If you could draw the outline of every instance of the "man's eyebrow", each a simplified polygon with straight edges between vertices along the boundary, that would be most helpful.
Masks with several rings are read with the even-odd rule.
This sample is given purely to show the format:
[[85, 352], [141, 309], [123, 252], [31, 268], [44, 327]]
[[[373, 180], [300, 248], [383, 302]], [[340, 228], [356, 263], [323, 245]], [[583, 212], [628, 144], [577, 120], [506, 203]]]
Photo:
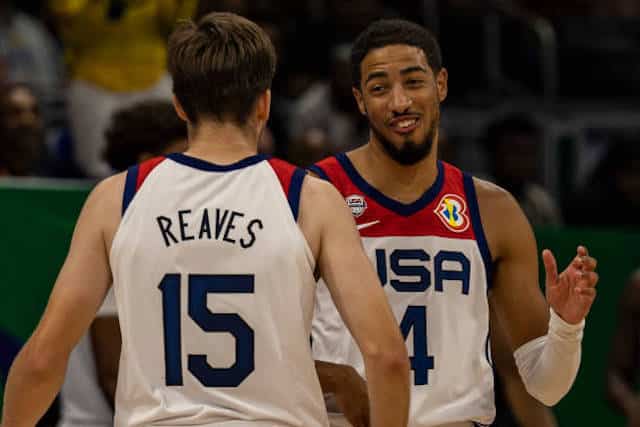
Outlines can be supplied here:
[[365, 81], [365, 84], [369, 82], [371, 80], [377, 78], [383, 77], [387, 77], [389, 75], [384, 71], [375, 71], [377, 72], [372, 72], [372, 73], [368, 75]]
[[426, 74], [427, 74], [427, 70], [424, 68], [420, 66], [411, 66], [400, 71], [400, 74], [404, 75], [409, 74], [413, 72], [422, 72]]

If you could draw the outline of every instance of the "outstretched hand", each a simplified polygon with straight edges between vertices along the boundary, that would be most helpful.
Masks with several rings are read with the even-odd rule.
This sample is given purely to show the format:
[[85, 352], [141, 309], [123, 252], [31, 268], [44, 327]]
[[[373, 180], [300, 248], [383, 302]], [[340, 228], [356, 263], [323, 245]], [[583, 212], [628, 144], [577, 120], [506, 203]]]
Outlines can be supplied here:
[[578, 246], [576, 255], [569, 265], [562, 273], [558, 274], [557, 264], [553, 253], [546, 248], [542, 253], [546, 274], [546, 297], [548, 302], [553, 309], [562, 319], [571, 324], [576, 324], [582, 321], [588, 313], [596, 296], [596, 287], [599, 277], [595, 270], [597, 263], [596, 259], [588, 255], [587, 249], [583, 246]]

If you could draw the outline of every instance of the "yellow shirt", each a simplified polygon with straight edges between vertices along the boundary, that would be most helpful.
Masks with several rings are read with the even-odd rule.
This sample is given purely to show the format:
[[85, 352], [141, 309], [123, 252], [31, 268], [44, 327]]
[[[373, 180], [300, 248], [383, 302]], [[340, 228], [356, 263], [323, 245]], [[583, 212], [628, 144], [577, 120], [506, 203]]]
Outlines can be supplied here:
[[195, 10], [197, 0], [123, 0], [127, 5], [122, 16], [116, 20], [112, 20], [107, 16], [110, 0], [49, 0], [49, 6], [58, 19], [69, 66], [73, 79], [81, 79], [110, 91], [125, 92], [145, 90], [155, 84], [165, 73], [167, 60], [166, 41], [177, 20], [191, 17]]

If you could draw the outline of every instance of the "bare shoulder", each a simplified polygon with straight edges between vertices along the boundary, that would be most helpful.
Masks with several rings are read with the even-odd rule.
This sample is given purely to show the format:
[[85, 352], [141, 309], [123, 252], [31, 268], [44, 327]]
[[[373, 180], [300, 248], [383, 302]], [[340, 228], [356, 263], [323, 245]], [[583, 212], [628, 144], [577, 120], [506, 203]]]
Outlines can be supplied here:
[[79, 221], [96, 226], [101, 230], [108, 248], [119, 225], [122, 214], [122, 207], [126, 176], [124, 172], [107, 178], [99, 182], [91, 192], [86, 201], [81, 214]]
[[333, 203], [343, 202], [343, 199], [335, 187], [330, 183], [311, 174], [307, 174], [304, 181], [304, 185], [302, 187], [302, 197], [304, 197], [316, 207], [319, 205], [330, 205]]
[[[337, 190], [332, 184], [324, 180], [306, 174], [302, 187], [300, 199], [300, 209], [298, 219], [298, 223], [316, 259], [318, 258], [320, 249], [320, 244], [328, 229], [339, 229], [341, 224], [349, 224], [344, 227], [352, 227], [355, 231], [355, 224], [343, 198]], [[327, 226], [331, 223], [331, 227]]]
[[[517, 207], [518, 205], [514, 197], [505, 189], [494, 183], [474, 177], [473, 179], [479, 204], [481, 210], [489, 210], [493, 207], [498, 209], [502, 208]], [[489, 209], [483, 209], [484, 206]]]
[[91, 204], [104, 209], [110, 210], [116, 208], [116, 205], [121, 204], [124, 191], [126, 176], [126, 172], [122, 172], [104, 179], [97, 184], [92, 191], [87, 200], [87, 204], [91, 203]]
[[514, 238], [521, 241], [525, 239], [533, 241], [534, 237], [529, 223], [518, 203], [511, 193], [505, 189], [491, 182], [473, 177], [474, 181], [482, 223], [491, 251], [495, 258], [508, 251]]

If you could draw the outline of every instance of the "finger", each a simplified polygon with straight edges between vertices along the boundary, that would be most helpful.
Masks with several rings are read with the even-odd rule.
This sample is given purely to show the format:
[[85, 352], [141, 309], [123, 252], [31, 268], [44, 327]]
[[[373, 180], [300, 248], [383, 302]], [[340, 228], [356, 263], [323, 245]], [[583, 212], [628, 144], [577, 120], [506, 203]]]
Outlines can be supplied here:
[[591, 271], [595, 270], [597, 266], [597, 260], [594, 258], [590, 256], [586, 256], [582, 257], [583, 268], [586, 270]]
[[582, 270], [584, 266], [584, 257], [578, 255], [577, 254], [571, 262], [570, 267], [574, 267], [573, 268], [578, 270]]
[[555, 258], [553, 254], [550, 250], [546, 249], [542, 251], [542, 256], [545, 269], [546, 277], [546, 286], [552, 286], [556, 284], [558, 276], [557, 268], [557, 264]]
[[594, 299], [596, 296], [597, 292], [595, 288], [577, 287], [576, 289], [576, 293], [580, 295], [582, 297], [586, 297], [590, 299]]
[[585, 246], [581, 245], [580, 244], [577, 248], [577, 252], [579, 256], [588, 256], [588, 250]]
[[599, 276], [598, 273], [590, 271], [584, 271], [586, 272], [582, 272], [582, 276], [578, 283], [579, 286], [589, 288], [594, 288], [596, 287], [599, 280]]

